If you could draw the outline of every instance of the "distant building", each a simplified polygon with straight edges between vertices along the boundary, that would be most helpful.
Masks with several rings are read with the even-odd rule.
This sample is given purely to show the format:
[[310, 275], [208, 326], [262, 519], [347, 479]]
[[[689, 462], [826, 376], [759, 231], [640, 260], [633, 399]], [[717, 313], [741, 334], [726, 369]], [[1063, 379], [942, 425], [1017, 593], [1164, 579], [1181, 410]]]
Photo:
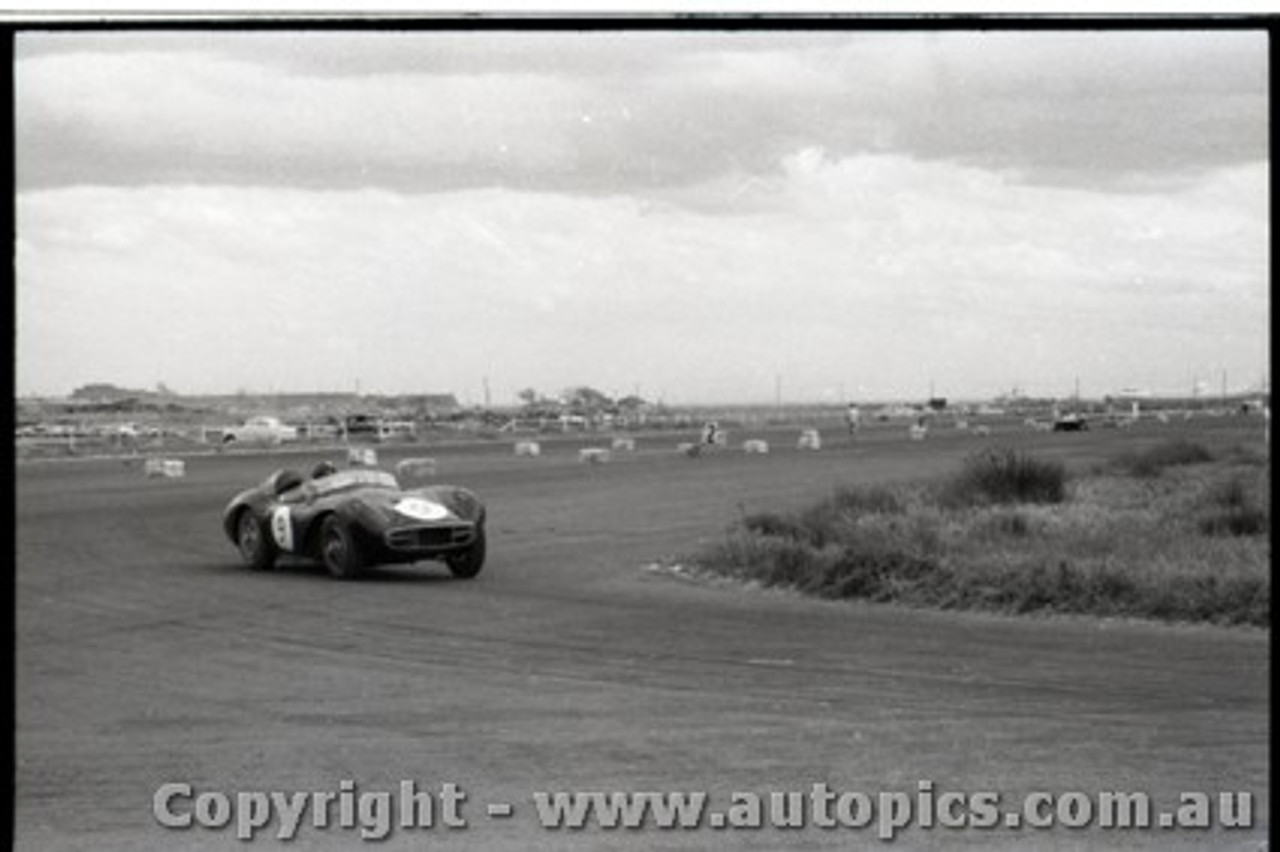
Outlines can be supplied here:
[[108, 405], [155, 396], [154, 392], [149, 391], [121, 388], [109, 383], [91, 383], [78, 388], [71, 393], [70, 398], [73, 402], [92, 405]]

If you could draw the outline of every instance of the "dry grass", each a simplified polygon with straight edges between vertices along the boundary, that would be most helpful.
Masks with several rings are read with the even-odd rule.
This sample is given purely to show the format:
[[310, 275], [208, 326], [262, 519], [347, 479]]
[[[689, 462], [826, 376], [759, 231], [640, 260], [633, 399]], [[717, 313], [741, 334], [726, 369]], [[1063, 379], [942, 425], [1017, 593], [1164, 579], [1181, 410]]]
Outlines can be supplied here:
[[[858, 598], [933, 607], [1021, 612], [1053, 612], [1270, 626], [1269, 464], [1261, 458], [1234, 454], [1215, 462], [1165, 464], [1159, 477], [1135, 471], [1126, 462], [1063, 483], [1060, 502], [1032, 502], [1046, 493], [1039, 484], [1012, 500], [1003, 490], [974, 490], [975, 473], [972, 460], [954, 477], [943, 481], [867, 489], [847, 488], [797, 513], [762, 513], [745, 517], [719, 542], [693, 559], [699, 570], [830, 598]], [[1030, 459], [1007, 456], [990, 463], [1021, 481], [1030, 470], [1033, 483], [1056, 482], [1060, 471]]]

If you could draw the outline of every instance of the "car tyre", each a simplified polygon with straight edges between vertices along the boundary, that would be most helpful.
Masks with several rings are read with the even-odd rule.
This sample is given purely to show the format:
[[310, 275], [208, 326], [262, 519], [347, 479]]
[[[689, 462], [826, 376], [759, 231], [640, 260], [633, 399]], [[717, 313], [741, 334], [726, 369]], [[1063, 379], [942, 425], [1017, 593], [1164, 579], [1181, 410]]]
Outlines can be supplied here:
[[236, 525], [236, 542], [245, 563], [254, 570], [263, 571], [271, 569], [275, 562], [278, 552], [265, 527], [250, 509], [244, 509], [239, 514]]
[[321, 560], [330, 574], [336, 578], [347, 580], [356, 578], [361, 573], [362, 561], [357, 545], [347, 525], [335, 515], [330, 515], [324, 521], [321, 528], [320, 545]]
[[466, 550], [447, 558], [447, 565], [454, 578], [465, 579], [473, 578], [481, 572], [486, 556], [486, 540], [484, 528], [479, 527], [474, 541]]

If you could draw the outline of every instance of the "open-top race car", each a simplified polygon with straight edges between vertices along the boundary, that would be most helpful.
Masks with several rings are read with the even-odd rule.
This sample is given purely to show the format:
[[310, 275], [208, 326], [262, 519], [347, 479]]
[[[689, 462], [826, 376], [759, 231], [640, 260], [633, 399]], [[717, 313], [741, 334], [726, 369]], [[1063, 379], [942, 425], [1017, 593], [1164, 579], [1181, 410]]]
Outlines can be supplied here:
[[331, 463], [321, 462], [307, 479], [293, 470], [277, 470], [258, 485], [235, 496], [224, 511], [223, 528], [249, 566], [261, 570], [270, 569], [282, 553], [318, 559], [336, 577], [345, 579], [357, 576], [366, 565], [442, 560], [456, 578], [470, 578], [477, 575], [485, 563], [485, 507], [471, 491], [457, 486], [434, 485], [404, 490], [394, 474], [378, 469], [336, 470]]

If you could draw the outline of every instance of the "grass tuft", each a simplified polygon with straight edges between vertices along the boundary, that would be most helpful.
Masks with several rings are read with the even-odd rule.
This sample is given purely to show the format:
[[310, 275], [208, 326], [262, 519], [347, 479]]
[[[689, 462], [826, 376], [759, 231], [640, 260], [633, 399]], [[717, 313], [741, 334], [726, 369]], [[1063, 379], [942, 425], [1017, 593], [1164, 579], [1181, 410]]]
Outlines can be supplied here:
[[939, 490], [939, 501], [945, 506], [958, 507], [998, 503], [1060, 503], [1065, 499], [1067, 478], [1065, 467], [1061, 463], [1041, 460], [1008, 448], [991, 448], [972, 455], [966, 459], [960, 472]]
[[1234, 476], [1212, 489], [1209, 494], [1210, 510], [1200, 519], [1199, 526], [1201, 532], [1209, 536], [1257, 536], [1269, 534], [1269, 510], [1255, 502], [1244, 480], [1239, 476]]

